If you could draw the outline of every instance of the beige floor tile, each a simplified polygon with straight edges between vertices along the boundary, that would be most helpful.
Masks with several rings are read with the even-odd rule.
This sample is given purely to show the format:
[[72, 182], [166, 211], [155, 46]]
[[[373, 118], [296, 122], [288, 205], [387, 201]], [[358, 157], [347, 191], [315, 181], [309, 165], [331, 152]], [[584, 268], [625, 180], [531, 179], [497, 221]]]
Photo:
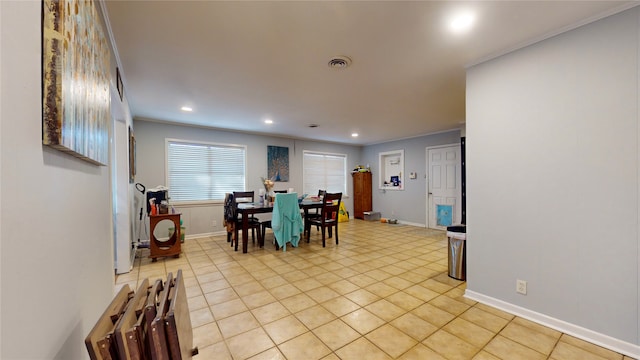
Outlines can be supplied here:
[[280, 319], [263, 326], [264, 328], [271, 338], [276, 344], [280, 344], [294, 337], [302, 334], [309, 331], [304, 324], [299, 321], [295, 316], [291, 315]]
[[269, 291], [275, 298], [279, 300], [296, 295], [302, 293], [299, 289], [294, 286], [290, 284], [286, 284], [270, 289]]
[[364, 335], [385, 324], [386, 322], [372, 313], [364, 309], [360, 309], [343, 316], [341, 319], [346, 323], [361, 334]]
[[366, 287], [366, 291], [367, 290], [383, 298], [384, 298], [399, 291], [399, 290], [393, 287], [388, 285], [381, 282], [377, 282]]
[[563, 334], [560, 339], [560, 341], [588, 351], [604, 358], [612, 360], [616, 360], [620, 359], [620, 354], [593, 344], [589, 343], [585, 341], [566, 334]]
[[317, 303], [309, 296], [305, 293], [301, 293], [296, 295], [289, 297], [280, 301], [290, 312], [295, 313], [310, 307], [314, 307]]
[[437, 327], [441, 327], [455, 318], [453, 314], [440, 309], [428, 303], [426, 303], [410, 312]]
[[225, 339], [228, 339], [237, 335], [260, 327], [259, 323], [251, 313], [252, 312], [244, 312], [239, 314], [217, 321], [219, 327], [222, 334]]
[[558, 339], [556, 339], [532, 329], [532, 328], [523, 326], [511, 321], [500, 333], [500, 335], [533, 349], [545, 355], [549, 355], [553, 349]]
[[233, 300], [218, 304], [210, 306], [210, 309], [215, 319], [218, 320], [240, 313], [248, 310], [248, 309], [242, 300], [238, 298]]
[[377, 282], [377, 280], [363, 274], [358, 275], [354, 276], [348, 278], [349, 281], [361, 287], [362, 288], [368, 286]]
[[252, 309], [277, 301], [277, 300], [272, 294], [265, 290], [265, 291], [249, 295], [242, 297], [243, 301], [249, 309]]
[[498, 309], [489, 306], [484, 304], [479, 303], [474, 306], [474, 307], [505, 319], [510, 321], [516, 317], [513, 315]]
[[417, 298], [425, 302], [427, 302], [435, 298], [440, 295], [440, 294], [432, 290], [426, 288], [420, 285], [414, 285], [407, 288], [402, 291]]
[[300, 336], [294, 338], [278, 346], [278, 347], [287, 359], [298, 359], [315, 360], [320, 359], [330, 354], [331, 350], [319, 339], [311, 332], [308, 332]]
[[229, 288], [232, 286], [224, 279], [217, 279], [219, 280], [215, 280], [205, 283], [201, 283], [200, 286], [204, 294], [220, 290], [227, 288]]
[[281, 352], [275, 347], [274, 347], [256, 355], [249, 358], [249, 360], [287, 360]]
[[505, 327], [510, 321], [496, 315], [492, 314], [477, 307], [472, 307], [459, 316], [460, 317], [475, 324], [493, 332], [497, 333]]
[[335, 298], [331, 299], [320, 304], [329, 311], [338, 317], [339, 317], [354, 311], [361, 307], [347, 298], [342, 296], [340, 296]]
[[198, 327], [193, 328], [193, 346], [201, 349], [219, 342], [223, 340], [222, 334], [221, 334], [216, 322], [212, 322], [205, 325]]
[[313, 330], [313, 332], [324, 344], [334, 351], [351, 342], [360, 337], [361, 335], [340, 319], [336, 319]]
[[[275, 345], [266, 333], [262, 328], [257, 328], [233, 337], [227, 340], [228, 347], [234, 359], [247, 359], [264, 351], [274, 347]], [[208, 359], [204, 357], [201, 359]]]
[[482, 350], [475, 356], [474, 356], [472, 360], [501, 360], [501, 359], [483, 350]]
[[425, 303], [421, 300], [408, 294], [403, 291], [398, 292], [393, 294], [385, 298], [388, 301], [408, 311], [412, 310]]
[[328, 355], [327, 356], [322, 358], [321, 360], [340, 360], [340, 358], [334, 353], [332, 353]]
[[295, 315], [306, 327], [312, 330], [318, 327], [336, 319], [336, 316], [320, 305], [316, 305], [295, 313]]
[[384, 299], [382, 299], [364, 307], [369, 311], [380, 318], [388, 322], [402, 315], [407, 312], [405, 310], [395, 305]]
[[323, 286], [324, 285], [315, 279], [311, 278], [304, 278], [306, 279], [299, 280], [292, 283], [295, 286], [300, 290], [304, 292]]
[[256, 319], [262, 324], [267, 324], [274, 321], [287, 316], [292, 313], [287, 309], [279, 302], [273, 302], [266, 305], [256, 308], [251, 311]]
[[233, 359], [225, 343], [223, 342], [218, 342], [218, 343], [204, 347], [200, 347], [197, 357], [204, 359], [229, 360]]
[[[603, 360], [608, 358], [598, 355], [585, 349], [575, 346], [566, 342], [559, 342], [557, 346], [553, 350], [549, 358], [555, 360]], [[617, 360], [622, 358], [618, 353]]]
[[393, 359], [388, 355], [384, 351], [377, 347], [364, 337], [362, 337], [336, 351], [336, 353], [341, 360], [388, 360]]
[[208, 307], [203, 309], [195, 310], [190, 312], [190, 318], [192, 327], [198, 327], [209, 323], [214, 321], [213, 315]]
[[544, 326], [522, 318], [520, 317], [515, 317], [511, 322], [525, 327], [526, 327], [535, 331], [546, 335], [555, 339], [559, 339], [561, 337], [562, 333], [558, 331]]
[[368, 333], [365, 337], [388, 354], [393, 358], [396, 358], [410, 349], [419, 342], [391, 325], [384, 325]]
[[471, 359], [476, 354], [480, 351], [480, 348], [468, 343], [457, 337], [443, 330], [439, 330], [426, 339], [422, 343], [443, 356], [448, 359], [455, 360]]
[[397, 359], [404, 360], [448, 360], [426, 346], [422, 344], [418, 344]]
[[443, 327], [443, 329], [450, 333], [475, 346], [482, 347], [486, 345], [496, 334], [470, 322], [461, 318], [456, 318]]
[[381, 298], [377, 295], [372, 293], [364, 289], [359, 289], [345, 295], [345, 297], [356, 303], [361, 306], [365, 306], [374, 302]]
[[195, 296], [187, 299], [187, 301], [188, 307], [191, 311], [201, 309], [209, 306], [204, 296], [202, 295], [198, 295], [200, 296]]
[[360, 289], [360, 287], [344, 279], [337, 282], [329, 284], [326, 286], [328, 287], [340, 294], [343, 295], [347, 294]]
[[546, 359], [546, 356], [532, 349], [502, 336], [498, 335], [482, 349], [502, 359], [517, 360], [531, 360]]
[[271, 289], [280, 286], [288, 284], [288, 283], [285, 279], [278, 275], [277, 275], [270, 277], [260, 280], [260, 283], [267, 289]]
[[258, 281], [251, 279], [253, 280], [251, 280], [240, 285], [236, 286], [233, 287], [236, 292], [239, 296], [244, 296], [260, 292], [266, 290]]
[[330, 288], [326, 286], [322, 286], [311, 290], [306, 292], [306, 294], [319, 303], [322, 303], [333, 298], [340, 296], [340, 294]]
[[213, 292], [205, 293], [205, 298], [209, 305], [213, 305], [229, 301], [238, 298], [238, 296], [235, 291], [231, 288], [225, 288], [227, 289], [218, 290]]
[[390, 324], [402, 331], [406, 334], [418, 341], [422, 341], [433, 333], [438, 330], [438, 328], [424, 320], [415, 315], [411, 313], [408, 313], [390, 322]]
[[461, 314], [469, 308], [470, 306], [443, 295], [442, 295], [430, 301], [429, 303], [439, 308], [452, 314], [457, 316]]

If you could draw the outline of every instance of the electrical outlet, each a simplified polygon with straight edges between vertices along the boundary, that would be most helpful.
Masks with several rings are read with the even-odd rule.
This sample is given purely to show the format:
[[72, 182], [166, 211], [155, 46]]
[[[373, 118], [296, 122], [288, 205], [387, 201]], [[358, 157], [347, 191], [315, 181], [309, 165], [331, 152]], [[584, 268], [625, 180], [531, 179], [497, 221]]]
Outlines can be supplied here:
[[212, 226], [215, 227], [217, 227], [217, 221], [215, 220], [212, 221]]
[[527, 281], [521, 280], [518, 279], [516, 285], [516, 292], [521, 294], [526, 295], [527, 293]]

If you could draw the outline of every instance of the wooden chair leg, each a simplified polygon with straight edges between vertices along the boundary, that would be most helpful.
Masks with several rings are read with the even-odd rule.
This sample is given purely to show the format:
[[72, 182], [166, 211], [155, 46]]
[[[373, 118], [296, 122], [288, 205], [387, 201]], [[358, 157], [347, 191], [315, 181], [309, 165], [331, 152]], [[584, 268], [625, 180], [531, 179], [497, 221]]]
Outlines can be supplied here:
[[323, 225], [321, 230], [322, 234], [322, 243], [324, 249], [325, 246], [325, 228]]
[[338, 225], [336, 222], [335, 229], [335, 235], [336, 245], [338, 245]]

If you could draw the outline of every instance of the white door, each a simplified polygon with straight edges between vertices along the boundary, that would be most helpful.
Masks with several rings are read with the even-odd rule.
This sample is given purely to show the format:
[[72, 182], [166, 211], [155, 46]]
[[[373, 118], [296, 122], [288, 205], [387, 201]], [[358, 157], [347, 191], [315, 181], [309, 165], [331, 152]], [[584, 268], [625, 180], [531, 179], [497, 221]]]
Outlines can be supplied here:
[[446, 146], [427, 148], [427, 223], [429, 228], [446, 230], [446, 226], [461, 223], [461, 158], [460, 144]]

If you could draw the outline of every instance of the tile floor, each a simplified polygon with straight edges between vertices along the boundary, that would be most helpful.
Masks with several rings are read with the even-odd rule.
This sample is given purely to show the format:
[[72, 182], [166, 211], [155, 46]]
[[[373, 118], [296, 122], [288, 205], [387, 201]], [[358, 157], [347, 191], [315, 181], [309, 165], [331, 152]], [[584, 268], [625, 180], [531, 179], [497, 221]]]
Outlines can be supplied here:
[[[463, 297], [466, 283], [447, 277], [447, 240], [443, 232], [409, 226], [352, 220], [340, 225], [340, 245], [329, 239], [326, 248], [322, 248], [319, 232], [312, 230], [311, 243], [302, 242], [298, 248], [287, 247], [287, 252], [277, 251], [270, 245], [260, 248], [250, 243], [248, 253], [234, 252], [226, 241], [226, 235], [186, 240], [180, 258], [159, 259], [155, 264], [148, 259], [148, 249], [141, 250], [132, 272], [117, 277], [117, 284], [129, 283], [135, 290], [139, 280], [165, 278], [167, 274], [182, 269], [185, 278], [195, 346], [200, 350], [195, 359], [287, 359], [291, 360], [340, 359], [374, 360], [379, 359], [536, 359], [632, 359]], [[274, 235], [268, 230], [267, 242], [272, 241]]]

